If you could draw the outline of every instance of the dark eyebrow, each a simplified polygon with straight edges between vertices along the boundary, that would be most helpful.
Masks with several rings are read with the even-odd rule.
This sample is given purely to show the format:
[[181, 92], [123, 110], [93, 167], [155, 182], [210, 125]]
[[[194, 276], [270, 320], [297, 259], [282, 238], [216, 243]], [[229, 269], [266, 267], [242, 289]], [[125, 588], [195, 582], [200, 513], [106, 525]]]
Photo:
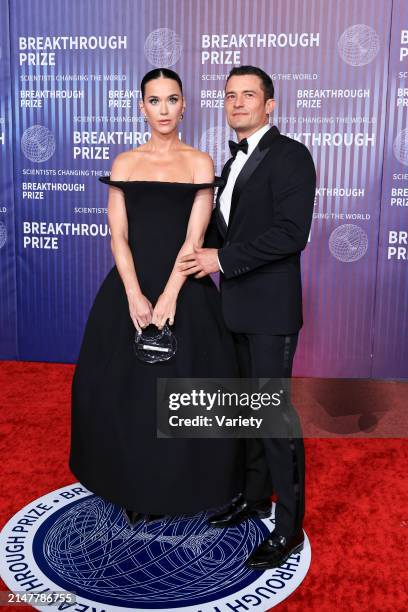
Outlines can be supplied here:
[[[175, 93], [169, 95], [166, 97], [171, 97], [178, 96], [181, 94]], [[159, 98], [159, 96], [157, 95], [151, 95], [147, 97], [149, 98], [147, 99], [154, 98]]]
[[[254, 90], [243, 90], [243, 93], [256, 93], [256, 91]], [[232, 90], [229, 91], [227, 91], [225, 95], [227, 95], [231, 93], [238, 93]]]

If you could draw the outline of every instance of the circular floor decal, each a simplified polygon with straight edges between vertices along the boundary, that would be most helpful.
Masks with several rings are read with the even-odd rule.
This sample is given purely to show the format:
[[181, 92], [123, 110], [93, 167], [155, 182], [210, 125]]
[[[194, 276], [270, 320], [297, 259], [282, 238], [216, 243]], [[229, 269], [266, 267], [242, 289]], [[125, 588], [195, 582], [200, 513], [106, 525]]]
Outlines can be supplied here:
[[[210, 513], [173, 517], [147, 524], [143, 521], [131, 527], [122, 514], [121, 508], [104, 500], [77, 483], [46, 494], [29, 504], [13, 516], [4, 527], [0, 536], [0, 566], [2, 578], [13, 593], [48, 593], [65, 591], [75, 595], [76, 605], [66, 605], [66, 609], [91, 609], [97, 612], [135, 611], [219, 612], [256, 607], [259, 612], [268, 610], [290, 595], [301, 583], [309, 568], [311, 557], [310, 543], [305, 535], [304, 551], [290, 557], [281, 567], [263, 571], [257, 571], [246, 568], [243, 561], [274, 527], [274, 518], [248, 520], [235, 528], [213, 529], [205, 522]], [[50, 612], [51, 607], [34, 598], [30, 604], [33, 608]]]

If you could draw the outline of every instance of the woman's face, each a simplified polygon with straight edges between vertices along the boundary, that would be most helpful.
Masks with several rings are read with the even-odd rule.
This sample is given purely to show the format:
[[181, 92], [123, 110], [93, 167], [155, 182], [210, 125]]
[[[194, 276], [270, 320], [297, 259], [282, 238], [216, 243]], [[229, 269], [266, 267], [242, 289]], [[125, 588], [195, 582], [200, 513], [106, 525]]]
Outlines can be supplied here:
[[185, 103], [177, 81], [164, 77], [160, 77], [146, 82], [144, 100], [140, 102], [140, 107], [152, 129], [154, 129], [163, 134], [171, 133], [176, 128], [185, 109]]

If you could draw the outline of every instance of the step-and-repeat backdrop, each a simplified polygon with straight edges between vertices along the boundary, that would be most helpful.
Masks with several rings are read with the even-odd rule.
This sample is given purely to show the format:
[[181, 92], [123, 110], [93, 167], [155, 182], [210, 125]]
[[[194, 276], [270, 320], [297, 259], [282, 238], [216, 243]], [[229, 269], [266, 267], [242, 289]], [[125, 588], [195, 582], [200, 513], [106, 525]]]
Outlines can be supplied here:
[[188, 143], [212, 154], [218, 174], [228, 156], [228, 139], [233, 137], [222, 108], [225, 77], [234, 65], [253, 64], [261, 67], [274, 78], [276, 105], [271, 121], [281, 132], [306, 144], [314, 157], [318, 175], [314, 217], [308, 245], [303, 255], [304, 326], [296, 359], [295, 374], [330, 377], [406, 377], [408, 373], [407, 324], [408, 108], [408, 2], [402, 0], [225, 0], [0, 0], [0, 144], [1, 148], [0, 203], [0, 358], [11, 359], [76, 362], [88, 312], [101, 281], [115, 263], [110, 250], [107, 217], [108, 188], [96, 179], [109, 171], [115, 155], [147, 141], [150, 135], [138, 109], [140, 78], [153, 67], [169, 67], [181, 74], [187, 101], [181, 136]]

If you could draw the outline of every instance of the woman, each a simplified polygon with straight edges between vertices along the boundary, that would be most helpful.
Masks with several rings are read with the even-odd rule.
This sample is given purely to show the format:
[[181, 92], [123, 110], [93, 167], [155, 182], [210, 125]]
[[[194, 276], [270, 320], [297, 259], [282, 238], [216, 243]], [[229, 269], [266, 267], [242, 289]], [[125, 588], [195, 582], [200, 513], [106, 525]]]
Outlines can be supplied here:
[[[178, 130], [185, 108], [181, 79], [169, 69], [155, 69], [145, 75], [141, 84], [142, 99], [140, 108], [151, 128], [151, 138], [146, 144], [118, 155], [113, 163], [110, 177], [100, 177], [109, 186], [108, 217], [111, 233], [111, 247], [115, 263], [99, 289], [89, 315], [72, 384], [72, 416], [70, 469], [88, 489], [123, 508], [125, 517], [132, 523], [143, 518], [149, 520], [169, 514], [188, 514], [223, 505], [238, 493], [242, 487], [241, 441], [232, 439], [169, 439], [156, 437], [156, 378], [195, 377], [238, 377], [233, 341], [223, 321], [218, 290], [210, 277], [199, 278], [189, 277], [181, 272], [177, 259], [201, 245], [212, 212], [214, 173], [211, 157], [178, 140]], [[135, 330], [141, 332], [150, 326], [161, 330], [167, 321], [178, 341], [177, 352], [170, 360], [152, 364], [136, 359], [133, 348]]]

